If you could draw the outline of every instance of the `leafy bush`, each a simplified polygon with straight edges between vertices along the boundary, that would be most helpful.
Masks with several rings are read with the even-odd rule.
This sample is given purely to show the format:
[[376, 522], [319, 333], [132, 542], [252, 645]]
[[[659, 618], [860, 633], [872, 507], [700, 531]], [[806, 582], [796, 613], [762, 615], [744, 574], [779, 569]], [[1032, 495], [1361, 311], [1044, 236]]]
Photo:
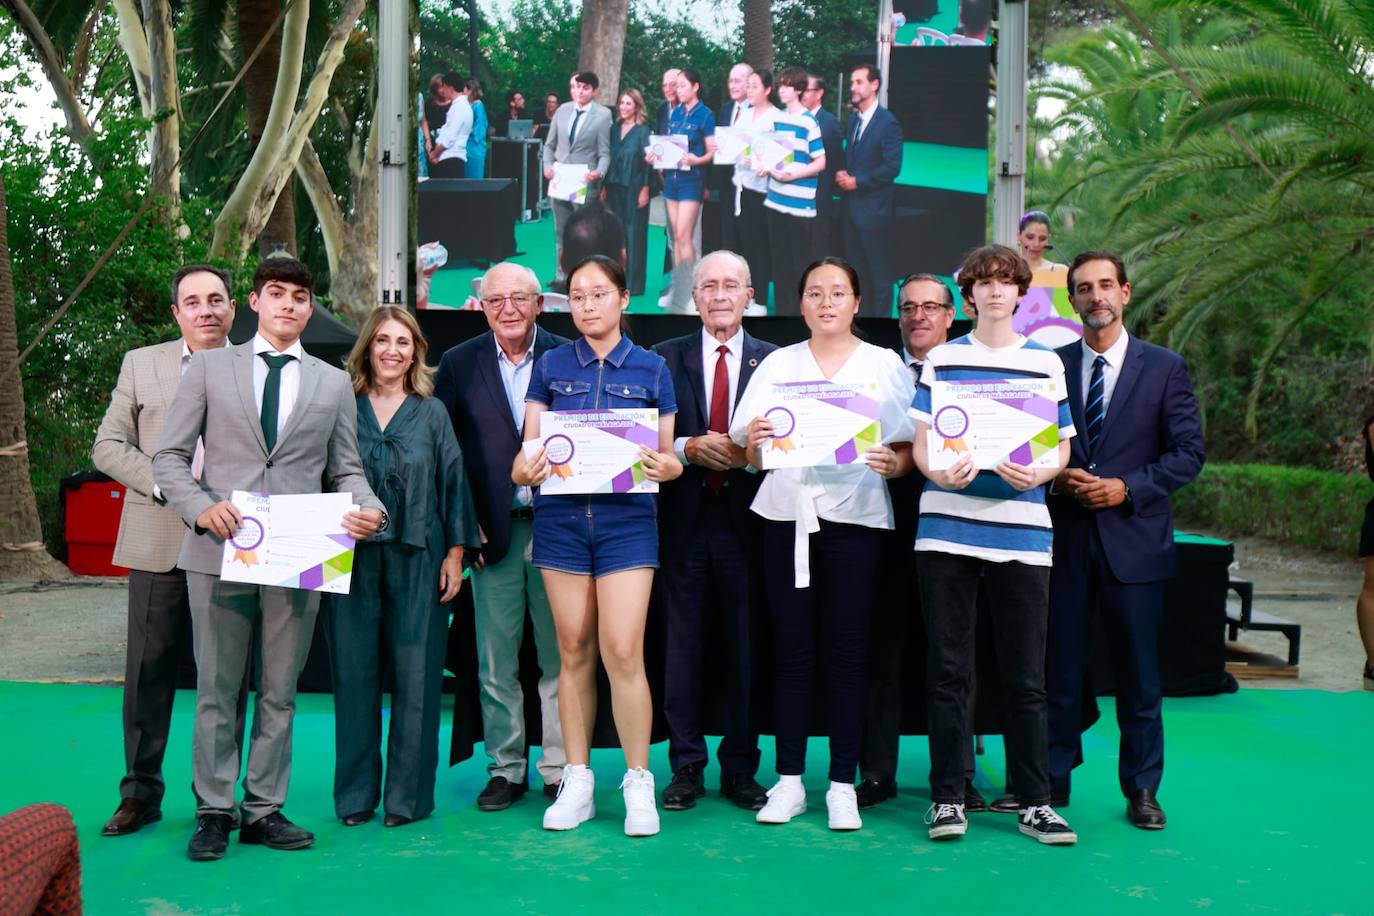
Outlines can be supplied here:
[[1177, 520], [1233, 535], [1256, 535], [1295, 545], [1349, 554], [1355, 553], [1366, 503], [1374, 497], [1374, 482], [1365, 477], [1304, 468], [1251, 464], [1241, 465], [1207, 464], [1197, 479], [1174, 495], [1173, 504]]

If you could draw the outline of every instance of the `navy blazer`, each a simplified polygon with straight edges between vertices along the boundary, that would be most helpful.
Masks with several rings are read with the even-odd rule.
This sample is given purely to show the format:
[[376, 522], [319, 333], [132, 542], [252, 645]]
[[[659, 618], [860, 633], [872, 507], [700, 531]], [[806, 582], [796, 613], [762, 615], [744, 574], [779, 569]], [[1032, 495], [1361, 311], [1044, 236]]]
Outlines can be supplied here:
[[895, 215], [895, 199], [894, 182], [901, 170], [903, 135], [897, 119], [884, 107], [877, 106], [867, 128], [856, 143], [853, 137], [861, 120], [857, 112], [851, 115], [846, 129], [845, 169], [857, 180], [857, 189], [842, 195], [843, 212], [856, 228], [864, 231], [887, 230]]
[[[709, 427], [705, 388], [701, 330], [659, 343], [653, 348], [667, 363], [679, 402], [673, 437], [692, 437], [707, 434]], [[704, 482], [705, 468], [688, 463], [677, 480], [661, 485], [659, 495], [659, 525], [661, 541], [669, 543], [685, 539], [694, 534]], [[726, 490], [732, 516], [738, 525], [751, 524], [750, 507], [764, 476], [739, 468], [727, 472]], [[759, 340], [745, 332], [735, 401], [737, 405], [754, 371], [765, 356], [777, 348], [774, 344]]]
[[819, 124], [826, 158], [826, 168], [818, 175], [817, 198], [817, 215], [822, 218], [831, 218], [836, 211], [834, 197], [836, 190], [834, 179], [835, 173], [844, 167], [843, 132], [839, 121], [834, 114], [822, 107], [814, 113]]
[[[449, 349], [442, 357], [437, 373], [435, 394], [448, 410], [463, 453], [464, 463], [481, 527], [486, 539], [480, 551], [485, 564], [497, 563], [507, 554], [510, 543], [510, 512], [516, 487], [511, 480], [511, 467], [522, 440], [512, 415], [497, 360], [495, 335], [490, 331]], [[570, 341], [536, 326], [533, 357], [536, 361], [546, 351]]]
[[[1071, 441], [1070, 467], [1085, 468], [1097, 476], [1122, 478], [1130, 490], [1131, 500], [1119, 506], [1095, 511], [1084, 508], [1068, 495], [1051, 492], [1048, 501], [1053, 520], [1057, 562], [1062, 544], [1085, 535], [1095, 525], [1113, 576], [1125, 584], [1167, 580], [1176, 570], [1170, 495], [1196, 477], [1205, 460], [1201, 419], [1183, 357], [1131, 335], [1097, 446], [1090, 454], [1087, 444], [1082, 375], [1083, 353], [1080, 341], [1056, 350], [1064, 363], [1069, 400], [1077, 434]], [[1074, 570], [1057, 568], [1055, 573], [1074, 575]]]

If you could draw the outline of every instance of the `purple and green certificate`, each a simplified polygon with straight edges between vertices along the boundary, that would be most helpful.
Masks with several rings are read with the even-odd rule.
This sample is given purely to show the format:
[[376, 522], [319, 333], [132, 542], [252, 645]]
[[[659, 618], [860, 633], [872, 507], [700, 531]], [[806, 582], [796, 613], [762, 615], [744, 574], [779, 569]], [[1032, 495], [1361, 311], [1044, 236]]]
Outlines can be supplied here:
[[962, 454], [971, 453], [977, 469], [992, 469], [1007, 460], [1028, 467], [1058, 467], [1059, 429], [1059, 401], [1063, 395], [1058, 383], [1049, 379], [995, 378], [978, 380], [936, 381], [931, 385], [932, 421], [927, 440], [930, 468], [938, 470], [948, 469]]
[[659, 485], [645, 476], [639, 452], [641, 446], [657, 451], [659, 443], [658, 409], [607, 409], [601, 410], [549, 411], [539, 414], [541, 438], [523, 443], [527, 457], [544, 446], [552, 473], [539, 489], [544, 495], [563, 495], [609, 493], [657, 493]]
[[877, 383], [839, 383], [822, 379], [814, 381], [779, 382], [772, 385], [768, 405], [763, 414], [773, 427], [773, 438], [761, 447], [764, 469], [861, 464], [868, 448], [882, 443]]

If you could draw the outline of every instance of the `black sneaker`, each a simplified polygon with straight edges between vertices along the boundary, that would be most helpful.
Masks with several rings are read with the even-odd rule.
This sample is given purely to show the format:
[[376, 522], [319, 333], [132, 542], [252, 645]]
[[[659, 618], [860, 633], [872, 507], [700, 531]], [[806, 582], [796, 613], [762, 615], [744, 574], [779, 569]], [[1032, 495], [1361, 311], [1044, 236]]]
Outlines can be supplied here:
[[1034, 838], [1042, 844], [1055, 845], [1071, 845], [1077, 842], [1077, 835], [1063, 818], [1049, 805], [1039, 805], [1021, 809], [1018, 813], [1020, 832]]
[[697, 799], [704, 796], [706, 792], [701, 764], [687, 764], [676, 772], [663, 794], [663, 806], [665, 810], [685, 810], [694, 807]]
[[210, 813], [198, 816], [196, 829], [188, 844], [188, 857], [195, 861], [208, 861], [222, 859], [227, 851], [228, 837], [231, 830], [232, 818], [228, 813]]
[[928, 836], [933, 840], [952, 839], [963, 836], [967, 830], [968, 825], [963, 804], [933, 803], [927, 813], [924, 821], [929, 825]]

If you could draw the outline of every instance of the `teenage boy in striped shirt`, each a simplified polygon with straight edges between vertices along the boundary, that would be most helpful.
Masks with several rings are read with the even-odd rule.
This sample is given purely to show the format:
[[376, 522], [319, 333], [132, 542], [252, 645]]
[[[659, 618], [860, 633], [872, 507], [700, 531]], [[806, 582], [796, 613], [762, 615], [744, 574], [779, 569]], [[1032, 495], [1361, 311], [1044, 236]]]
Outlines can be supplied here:
[[[1045, 844], [1067, 845], [1078, 837], [1050, 805], [1044, 668], [1052, 542], [1051, 520], [1045, 504], [1044, 487], [1069, 460], [1069, 440], [1074, 434], [1062, 363], [1057, 353], [1014, 332], [1011, 319], [1031, 281], [1031, 269], [1021, 256], [1006, 246], [988, 246], [971, 252], [957, 274], [965, 303], [972, 304], [975, 331], [929, 351], [910, 412], [916, 423], [913, 454], [927, 480], [922, 494], [915, 545], [921, 605], [929, 641], [928, 708], [932, 803], [927, 819], [931, 839], [951, 839], [965, 834], [964, 783], [979, 588], [986, 588], [1005, 699], [1008, 776], [1018, 794], [1019, 830]], [[1057, 383], [1059, 439], [1058, 460], [1053, 467], [1031, 467], [1005, 460], [993, 470], [978, 470], [967, 452], [946, 470], [932, 470], [926, 436], [931, 424], [933, 381], [1047, 379]]]
[[769, 171], [768, 189], [764, 204], [768, 211], [768, 223], [775, 295], [775, 315], [800, 315], [799, 284], [806, 267], [820, 257], [832, 253], [823, 250], [822, 221], [818, 220], [816, 200], [819, 174], [827, 167], [821, 130], [816, 117], [807, 110], [800, 99], [808, 84], [808, 72], [802, 67], [787, 67], [775, 79], [776, 91], [785, 111], [774, 116], [774, 130], [791, 140], [794, 162]]

